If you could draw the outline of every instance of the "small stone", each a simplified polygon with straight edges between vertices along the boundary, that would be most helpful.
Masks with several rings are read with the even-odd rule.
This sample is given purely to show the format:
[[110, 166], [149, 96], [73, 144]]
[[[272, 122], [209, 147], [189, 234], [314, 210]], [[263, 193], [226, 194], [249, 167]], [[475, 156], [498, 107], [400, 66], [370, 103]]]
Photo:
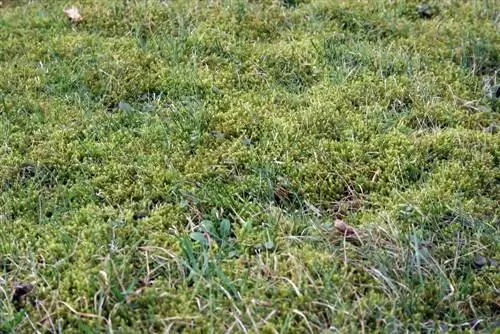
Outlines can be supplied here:
[[487, 263], [487, 259], [483, 256], [479, 255], [476, 255], [474, 259], [474, 263], [477, 269], [479, 269], [483, 267]]
[[489, 264], [491, 267], [495, 267], [495, 269], [498, 265], [497, 260], [492, 258], [489, 259]]

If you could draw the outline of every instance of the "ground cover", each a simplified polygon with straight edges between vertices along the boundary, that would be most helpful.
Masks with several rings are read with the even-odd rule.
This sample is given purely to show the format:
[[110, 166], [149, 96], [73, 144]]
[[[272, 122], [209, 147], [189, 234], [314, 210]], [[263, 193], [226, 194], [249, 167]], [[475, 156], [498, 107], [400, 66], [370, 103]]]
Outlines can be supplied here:
[[[192, 332], [373, 332], [494, 330], [500, 307], [498, 202], [499, 198], [499, 95], [500, 15], [494, 1], [414, 1], [240, 0], [182, 1], [138, 0], [20, 1], [3, 0], [0, 9], [0, 332], [156, 332], [185, 330]], [[84, 20], [72, 24], [62, 10], [76, 4]]]

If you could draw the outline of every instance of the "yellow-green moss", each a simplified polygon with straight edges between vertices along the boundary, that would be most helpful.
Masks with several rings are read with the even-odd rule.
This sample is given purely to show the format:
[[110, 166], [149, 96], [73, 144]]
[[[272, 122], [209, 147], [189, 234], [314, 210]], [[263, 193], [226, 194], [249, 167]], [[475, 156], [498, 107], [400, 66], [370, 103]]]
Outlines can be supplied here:
[[[498, 94], [499, 34], [494, 1], [444, 2], [430, 0], [424, 10], [420, 1], [377, 1], [282, 0], [159, 1], [81, 0], [77, 5], [85, 20], [72, 25], [63, 15], [64, 1], [4, 1], [0, 9], [0, 292], [0, 332], [29, 331], [102, 332], [157, 332], [169, 329], [196, 332], [290, 332], [325, 331], [416, 332], [443, 327], [458, 331], [479, 322], [482, 329], [492, 328], [497, 312], [496, 298], [498, 249]], [[353, 243], [334, 231], [332, 219], [341, 218], [358, 230], [361, 239]], [[31, 283], [36, 288], [20, 302], [12, 298], [17, 283]], [[475, 255], [485, 256], [488, 264], [477, 269]]]

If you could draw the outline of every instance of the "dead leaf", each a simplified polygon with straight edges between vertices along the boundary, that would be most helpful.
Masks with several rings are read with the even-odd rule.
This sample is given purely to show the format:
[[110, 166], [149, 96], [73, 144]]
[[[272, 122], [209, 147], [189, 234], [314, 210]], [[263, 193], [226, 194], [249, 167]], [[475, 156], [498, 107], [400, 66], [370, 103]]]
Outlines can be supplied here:
[[25, 284], [21, 283], [22, 284], [17, 284], [15, 287], [13, 298], [13, 300], [19, 300], [23, 297], [29, 293], [33, 290], [33, 285], [29, 284]]
[[337, 231], [342, 233], [345, 239], [346, 240], [358, 246], [363, 245], [363, 242], [361, 237], [357, 230], [350, 226], [342, 220], [340, 219], [336, 219], [334, 223], [334, 225]]
[[14, 293], [12, 297], [12, 301], [15, 305], [18, 310], [24, 307], [25, 301], [25, 297], [33, 290], [34, 286], [31, 284], [20, 283], [15, 285], [14, 289]]
[[345, 235], [350, 236], [357, 235], [357, 232], [351, 227], [342, 220], [340, 219], [336, 219], [334, 223], [334, 225], [337, 230]]
[[79, 12], [78, 8], [74, 6], [71, 7], [63, 10], [65, 14], [73, 23], [77, 23], [83, 21], [83, 18]]
[[292, 200], [291, 192], [290, 191], [286, 186], [282, 184], [278, 184], [275, 188], [274, 193], [274, 197], [275, 201], [278, 205], [288, 203], [290, 203]]

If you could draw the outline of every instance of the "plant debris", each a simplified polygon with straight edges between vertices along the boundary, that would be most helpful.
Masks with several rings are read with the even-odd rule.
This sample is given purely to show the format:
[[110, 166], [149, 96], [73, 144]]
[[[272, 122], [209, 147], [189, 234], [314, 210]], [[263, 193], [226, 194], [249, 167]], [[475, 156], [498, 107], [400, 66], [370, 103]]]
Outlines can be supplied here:
[[357, 230], [350, 226], [342, 220], [337, 218], [334, 222], [334, 226], [337, 231], [343, 234], [344, 238], [348, 241], [357, 246], [359, 246], [363, 244], [363, 243], [359, 234]]
[[15, 308], [19, 309], [23, 307], [25, 303], [25, 299], [26, 295], [27, 295], [33, 291], [34, 287], [32, 284], [24, 283], [20, 283], [15, 285], [14, 292], [12, 299], [12, 303], [17, 307]]
[[355, 230], [355, 229], [350, 226], [342, 220], [340, 219], [336, 219], [334, 223], [335, 228], [340, 232], [347, 236], [357, 236], [358, 234]]
[[72, 23], [78, 23], [84, 20], [80, 13], [77, 7], [76, 6], [72, 6], [72, 7], [65, 9], [64, 10], [64, 14], [70, 19]]

